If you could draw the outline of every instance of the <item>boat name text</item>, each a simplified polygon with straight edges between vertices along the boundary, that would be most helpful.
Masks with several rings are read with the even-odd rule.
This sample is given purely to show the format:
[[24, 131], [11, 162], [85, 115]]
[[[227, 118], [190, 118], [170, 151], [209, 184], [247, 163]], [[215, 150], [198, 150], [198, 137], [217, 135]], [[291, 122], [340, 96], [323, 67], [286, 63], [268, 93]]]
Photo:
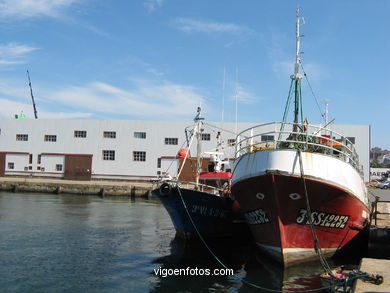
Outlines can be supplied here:
[[245, 217], [246, 221], [249, 225], [253, 225], [269, 223], [270, 221], [266, 213], [263, 209], [259, 209], [257, 210], [256, 210], [245, 213]]
[[191, 213], [194, 214], [199, 214], [203, 216], [208, 216], [218, 218], [226, 218], [227, 214], [227, 211], [211, 207], [204, 206], [200, 205], [195, 205], [195, 204], [191, 206]]
[[[345, 228], [349, 218], [349, 216], [345, 215], [340, 215], [317, 211], [313, 211], [312, 213], [311, 211], [311, 221], [315, 227], [316, 226], [334, 228], [343, 229]], [[308, 211], [305, 209], [300, 209], [297, 216], [296, 221], [298, 224], [303, 225], [309, 224], [308, 221]]]

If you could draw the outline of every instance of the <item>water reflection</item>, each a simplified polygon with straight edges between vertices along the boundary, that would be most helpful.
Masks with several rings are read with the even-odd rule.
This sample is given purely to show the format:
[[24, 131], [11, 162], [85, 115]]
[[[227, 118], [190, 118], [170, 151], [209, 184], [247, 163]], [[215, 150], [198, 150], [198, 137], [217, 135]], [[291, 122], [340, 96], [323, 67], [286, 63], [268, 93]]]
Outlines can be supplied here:
[[235, 242], [228, 241], [208, 243], [215, 254], [226, 266], [234, 270], [234, 276], [168, 276], [156, 275], [155, 270], [162, 269], [221, 269], [221, 266], [201, 242], [187, 242], [174, 238], [175, 232], [169, 217], [162, 205], [152, 200], [131, 200], [127, 198], [102, 198], [91, 196], [9, 193], [0, 193], [0, 291], [11, 292], [253, 292], [263, 292], [257, 288], [247, 284], [248, 282], [267, 289], [298, 291], [321, 287], [318, 276], [322, 271], [319, 263], [307, 264], [283, 270], [276, 263], [259, 254], [250, 242]]
[[[234, 269], [234, 276], [185, 276], [181, 275], [173, 276], [157, 276], [158, 279], [150, 292], [262, 292], [261, 288], [274, 290], [297, 291], [317, 289], [322, 287], [319, 276], [322, 271], [321, 267], [317, 262], [307, 263], [303, 266], [297, 266], [284, 270], [277, 264], [263, 255], [259, 255], [256, 249], [249, 243], [231, 244], [233, 243], [212, 243], [210, 246], [215, 254], [230, 268]], [[153, 262], [166, 272], [170, 270], [171, 274], [176, 269], [197, 268], [210, 269], [221, 268], [221, 266], [201, 243], [189, 243], [175, 238], [171, 243], [171, 250], [169, 255], [158, 258]]]

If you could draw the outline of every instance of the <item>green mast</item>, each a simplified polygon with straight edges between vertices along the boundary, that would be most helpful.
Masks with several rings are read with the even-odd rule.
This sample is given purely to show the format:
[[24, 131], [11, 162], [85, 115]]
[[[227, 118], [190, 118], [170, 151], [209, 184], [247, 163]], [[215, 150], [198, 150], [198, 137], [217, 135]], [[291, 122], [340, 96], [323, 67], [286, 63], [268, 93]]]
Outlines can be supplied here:
[[[298, 7], [296, 13], [296, 53], [294, 69], [294, 74], [290, 76], [291, 82], [289, 93], [287, 100], [282, 122], [281, 128], [281, 132], [283, 131], [285, 122], [287, 118], [288, 110], [290, 106], [293, 95], [294, 97], [294, 121], [293, 132], [298, 132], [299, 115], [301, 115], [301, 122], [303, 122], [302, 106], [301, 85], [301, 80], [303, 77], [300, 73], [299, 69], [301, 60], [300, 57], [301, 52], [300, 51], [300, 37], [301, 39], [300, 30], [300, 12]], [[279, 138], [280, 140], [281, 135], [280, 133]]]

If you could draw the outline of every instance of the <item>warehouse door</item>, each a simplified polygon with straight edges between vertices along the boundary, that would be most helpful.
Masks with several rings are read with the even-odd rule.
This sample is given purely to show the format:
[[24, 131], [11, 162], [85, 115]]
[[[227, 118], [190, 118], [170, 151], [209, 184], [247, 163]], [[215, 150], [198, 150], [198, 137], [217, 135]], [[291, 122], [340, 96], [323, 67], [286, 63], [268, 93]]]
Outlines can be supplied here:
[[87, 181], [91, 180], [92, 155], [65, 155], [65, 168], [64, 179], [71, 180], [78, 180]]
[[6, 154], [4, 153], [0, 153], [0, 177], [4, 177], [5, 176], [5, 172]]

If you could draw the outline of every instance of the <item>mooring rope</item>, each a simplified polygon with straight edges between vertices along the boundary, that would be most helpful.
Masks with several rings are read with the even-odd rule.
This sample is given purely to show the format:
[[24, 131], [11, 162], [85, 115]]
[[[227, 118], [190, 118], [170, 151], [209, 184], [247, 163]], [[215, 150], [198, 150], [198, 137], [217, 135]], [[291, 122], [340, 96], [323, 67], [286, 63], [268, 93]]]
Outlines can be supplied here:
[[[361, 270], [354, 270], [348, 274], [345, 278], [340, 278], [334, 275], [325, 257], [322, 252], [314, 226], [311, 216], [311, 210], [304, 173], [303, 165], [302, 160], [302, 154], [300, 149], [298, 149], [299, 160], [300, 164], [300, 169], [301, 177], [303, 182], [306, 201], [307, 208], [308, 212], [308, 220], [313, 236], [315, 245], [315, 249], [319, 257], [321, 263], [326, 273], [333, 279], [335, 283], [338, 282], [342, 284], [343, 292], [349, 292], [347, 289], [349, 281], [350, 283], [358, 279], [361, 279], [366, 282], [370, 282], [377, 285], [381, 284], [383, 281], [383, 276], [379, 275], [380, 274], [375, 275], [360, 271]], [[336, 284], [330, 287], [338, 286]]]
[[302, 160], [302, 153], [300, 149], [298, 149], [298, 153], [300, 166], [300, 173], [302, 180], [304, 188], [305, 198], [306, 202], [306, 206], [308, 213], [308, 221], [313, 238], [314, 244], [314, 248], [316, 253], [319, 257], [321, 263], [326, 273], [337, 279], [340, 279], [335, 276], [334, 275], [324, 255], [320, 246], [319, 242], [312, 219], [312, 215], [310, 203], [307, 188], [306, 182], [304, 174], [304, 170]]
[[[176, 187], [178, 191], [178, 193], [183, 204], [185, 210], [197, 234], [201, 241], [205, 246], [210, 253], [224, 269], [229, 269], [218, 257], [209, 246], [199, 231], [195, 223], [192, 218], [191, 214], [190, 214], [179, 187], [178, 184]], [[264, 287], [258, 285], [240, 278], [234, 275], [231, 277], [235, 278], [245, 284], [264, 291], [276, 293], [279, 293], [292, 292], [290, 291], [277, 290]], [[323, 287], [316, 289], [304, 290], [298, 292], [305, 293], [316, 292], [329, 289], [333, 287], [334, 286], [325, 286], [327, 287]]]

